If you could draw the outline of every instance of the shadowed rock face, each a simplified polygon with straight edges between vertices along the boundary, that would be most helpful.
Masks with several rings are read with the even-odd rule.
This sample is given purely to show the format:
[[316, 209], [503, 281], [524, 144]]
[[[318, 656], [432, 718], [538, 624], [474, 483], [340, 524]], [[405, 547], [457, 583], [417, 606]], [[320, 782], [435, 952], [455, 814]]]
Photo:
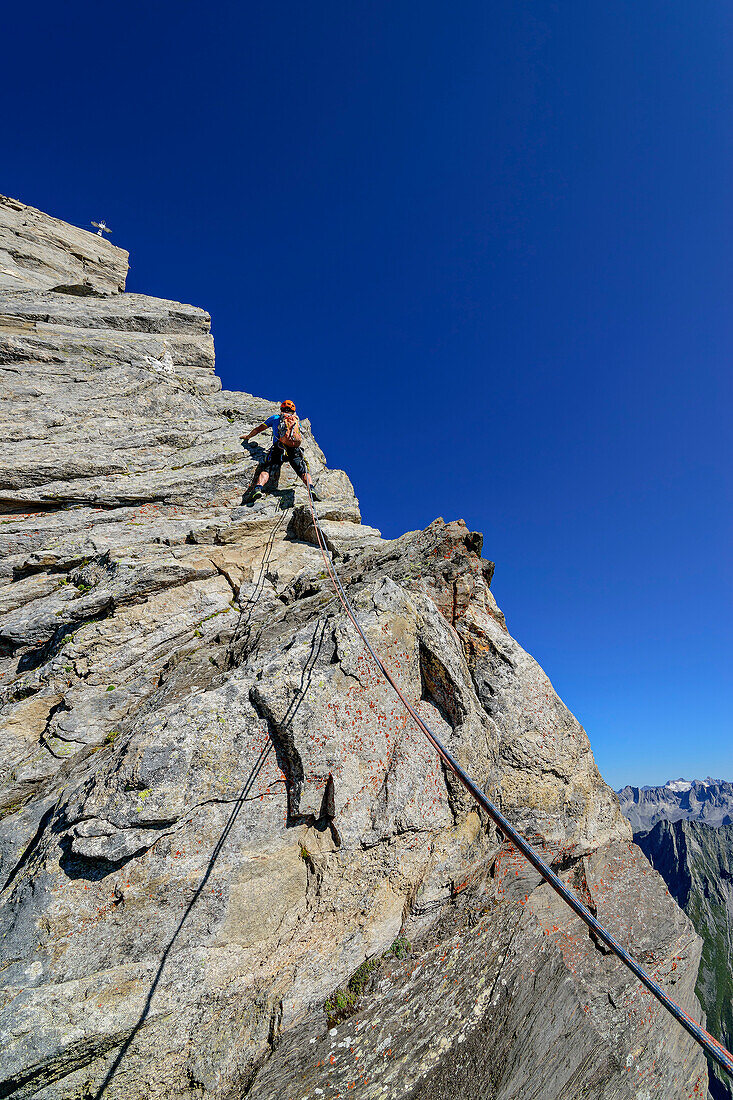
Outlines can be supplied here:
[[[716, 828], [703, 822], [678, 820], [673, 822], [660, 821], [651, 830], [635, 834], [635, 840], [654, 867], [663, 877], [673, 897], [688, 915], [704, 941], [697, 986], [697, 994], [706, 1012], [708, 1030], [729, 1048], [733, 1042], [733, 823]], [[733, 1082], [711, 1063], [710, 1094], [717, 1100], [729, 1100], [733, 1093]]]
[[[278, 490], [249, 508], [239, 503], [263, 450], [240, 450], [238, 437], [277, 408], [271, 401], [219, 390], [205, 312], [140, 295], [72, 296], [29, 282], [4, 296], [0, 315], [5, 451], [0, 536], [1, 805], [3, 992], [1, 1096], [55, 1098], [331, 1097], [502, 1098], [704, 1096], [705, 1063], [695, 1046], [617, 962], [596, 948], [582, 925], [480, 815], [441, 765], [370, 664], [326, 579], [303, 489], [286, 467]], [[588, 739], [536, 663], [512, 639], [489, 588], [494, 566], [482, 558], [482, 538], [457, 520], [387, 541], [362, 522], [349, 479], [328, 467], [304, 421], [305, 450], [322, 499], [318, 506], [326, 537], [365, 629], [412, 703], [454, 754], [609, 926], [699, 1020], [693, 991], [701, 943], [635, 845], [616, 799], [597, 771]], [[352, 1015], [343, 1017], [343, 988], [367, 959], [350, 989]]]

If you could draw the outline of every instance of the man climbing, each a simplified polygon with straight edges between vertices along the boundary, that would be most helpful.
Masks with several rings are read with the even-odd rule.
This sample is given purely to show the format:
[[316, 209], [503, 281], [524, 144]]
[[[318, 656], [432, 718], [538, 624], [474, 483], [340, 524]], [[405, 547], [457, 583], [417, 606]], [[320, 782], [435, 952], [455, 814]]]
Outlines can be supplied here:
[[291, 400], [281, 402], [280, 414], [269, 417], [266, 421], [253, 428], [247, 435], [239, 437], [245, 442], [269, 428], [273, 431], [273, 443], [263, 463], [258, 466], [253, 483], [244, 495], [244, 502], [251, 502], [262, 496], [265, 487], [270, 480], [277, 482], [283, 462], [287, 460], [304, 483], [309, 486], [314, 500], [320, 499], [314, 489], [301, 447], [302, 439], [296, 408]]

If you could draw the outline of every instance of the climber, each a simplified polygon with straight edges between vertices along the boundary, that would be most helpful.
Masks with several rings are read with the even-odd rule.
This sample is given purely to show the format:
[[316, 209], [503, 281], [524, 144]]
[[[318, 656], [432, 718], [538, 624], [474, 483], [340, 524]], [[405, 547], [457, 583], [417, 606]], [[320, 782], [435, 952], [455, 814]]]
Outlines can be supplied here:
[[270, 428], [273, 433], [273, 443], [264, 461], [258, 466], [253, 483], [247, 491], [243, 499], [247, 503], [258, 499], [263, 493], [268, 481], [277, 481], [283, 462], [287, 460], [304, 483], [309, 486], [314, 500], [320, 499], [313, 487], [301, 446], [302, 438], [296, 408], [292, 401], [286, 400], [281, 403], [280, 414], [269, 417], [266, 421], [256, 426], [246, 435], [240, 437], [243, 442], [247, 442], [253, 437]]

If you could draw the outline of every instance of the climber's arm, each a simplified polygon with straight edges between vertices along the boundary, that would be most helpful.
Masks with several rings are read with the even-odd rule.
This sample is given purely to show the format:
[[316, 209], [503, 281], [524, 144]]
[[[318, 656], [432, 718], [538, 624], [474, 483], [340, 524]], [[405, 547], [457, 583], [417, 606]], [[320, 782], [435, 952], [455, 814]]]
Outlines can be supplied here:
[[261, 423], [255, 427], [246, 435], [239, 437], [244, 441], [249, 441], [253, 437], [268, 429], [266, 423]]

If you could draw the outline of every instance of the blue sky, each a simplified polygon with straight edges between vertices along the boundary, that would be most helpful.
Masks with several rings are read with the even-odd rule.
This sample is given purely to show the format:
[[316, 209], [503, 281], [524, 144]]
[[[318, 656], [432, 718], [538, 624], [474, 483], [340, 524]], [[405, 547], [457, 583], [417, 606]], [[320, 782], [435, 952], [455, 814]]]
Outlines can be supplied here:
[[211, 313], [223, 384], [277, 399], [291, 396], [310, 419], [330, 463], [349, 470], [366, 519], [390, 537], [444, 515], [485, 533], [485, 555], [497, 562], [494, 590], [514, 635], [540, 662], [588, 731], [602, 773], [613, 786], [661, 782], [673, 776], [733, 778], [731, 723], [730, 446], [733, 217], [733, 11], [722, 0], [494, 3], [379, 2], [269, 3], [48, 4], [5, 12], [3, 163], [0, 190], [80, 225], [103, 217], [132, 257], [128, 289], [200, 304]]

